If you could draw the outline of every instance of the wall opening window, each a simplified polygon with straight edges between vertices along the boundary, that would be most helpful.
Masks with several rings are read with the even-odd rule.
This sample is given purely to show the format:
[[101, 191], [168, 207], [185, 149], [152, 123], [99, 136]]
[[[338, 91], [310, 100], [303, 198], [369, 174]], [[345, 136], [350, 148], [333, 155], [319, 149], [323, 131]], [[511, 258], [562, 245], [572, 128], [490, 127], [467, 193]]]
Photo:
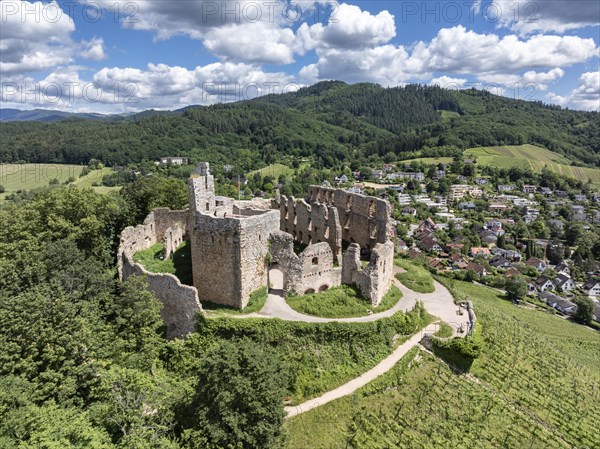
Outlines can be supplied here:
[[312, 257], [312, 265], [318, 265], [319, 262], [318, 257], [314, 257], [313, 259]]

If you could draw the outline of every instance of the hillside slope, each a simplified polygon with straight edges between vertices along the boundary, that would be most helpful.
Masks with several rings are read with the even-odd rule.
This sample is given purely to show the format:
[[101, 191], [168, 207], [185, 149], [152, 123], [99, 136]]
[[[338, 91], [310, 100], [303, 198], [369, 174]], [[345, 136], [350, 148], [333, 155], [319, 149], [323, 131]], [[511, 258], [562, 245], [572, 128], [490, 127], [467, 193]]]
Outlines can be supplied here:
[[386, 89], [377, 85], [364, 83], [351, 85], [333, 81], [320, 83], [292, 93], [263, 97], [249, 101], [205, 107], [191, 107], [170, 113], [151, 111], [116, 120], [72, 120], [49, 124], [28, 122], [0, 123], [0, 162], [32, 162], [85, 163], [91, 158], [97, 158], [107, 164], [124, 164], [174, 154], [200, 157], [214, 163], [232, 163], [252, 169], [274, 161], [281, 155], [312, 158], [323, 165], [333, 167], [361, 157], [435, 149], [447, 154], [472, 147], [532, 144], [541, 146], [566, 156], [570, 160], [600, 167], [600, 114], [566, 110], [541, 104], [500, 97], [481, 91], [449, 91], [437, 87], [413, 85]]

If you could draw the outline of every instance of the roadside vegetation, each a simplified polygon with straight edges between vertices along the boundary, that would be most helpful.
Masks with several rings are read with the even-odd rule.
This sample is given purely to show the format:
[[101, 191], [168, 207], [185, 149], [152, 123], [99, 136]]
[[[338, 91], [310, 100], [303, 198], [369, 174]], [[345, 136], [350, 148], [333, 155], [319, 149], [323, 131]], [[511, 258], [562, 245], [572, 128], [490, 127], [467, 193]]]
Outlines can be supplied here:
[[473, 300], [484, 344], [479, 357], [474, 360], [468, 376], [455, 373], [440, 359], [414, 349], [405, 356], [395, 368], [352, 395], [335, 401], [294, 418], [285, 424], [289, 434], [288, 449], [378, 448], [385, 447], [468, 447], [489, 448], [508, 447], [537, 449], [571, 447], [599, 447], [600, 441], [596, 425], [600, 417], [600, 359], [600, 337], [597, 333], [549, 314], [544, 314], [513, 305], [492, 289], [463, 282], [441, 279], [457, 298]]
[[396, 274], [397, 279], [408, 288], [416, 292], [425, 294], [434, 292], [435, 289], [433, 283], [433, 279], [430, 272], [423, 267], [412, 262], [406, 259], [395, 259], [395, 265], [400, 267], [406, 270], [406, 272]]
[[200, 322], [197, 333], [192, 334], [183, 342], [171, 343], [173, 356], [168, 363], [183, 377], [194, 377], [198, 366], [205, 353], [224, 342], [237, 342], [248, 340], [258, 345], [268, 352], [273, 352], [284, 365], [290, 376], [287, 388], [287, 402], [293, 405], [318, 396], [345, 383], [370, 369], [391, 353], [402, 340], [428, 324], [432, 319], [420, 304], [412, 311], [407, 313], [399, 312], [388, 318], [366, 323], [344, 323], [340, 322], [320, 323], [288, 322], [279, 320], [255, 318], [250, 319], [226, 318], [207, 319]]
[[249, 302], [245, 308], [239, 309], [206, 301], [202, 302], [203, 309], [208, 312], [210, 317], [224, 316], [229, 315], [240, 315], [260, 312], [264, 306], [268, 296], [268, 288], [265, 286], [256, 290], [250, 294]]
[[393, 284], [378, 306], [373, 306], [362, 295], [360, 291], [356, 286], [340, 285], [323, 292], [319, 292], [300, 296], [290, 296], [286, 297], [287, 304], [295, 310], [304, 314], [328, 318], [338, 318], [357, 317], [382, 312], [391, 308], [401, 299], [402, 295], [401, 291]]

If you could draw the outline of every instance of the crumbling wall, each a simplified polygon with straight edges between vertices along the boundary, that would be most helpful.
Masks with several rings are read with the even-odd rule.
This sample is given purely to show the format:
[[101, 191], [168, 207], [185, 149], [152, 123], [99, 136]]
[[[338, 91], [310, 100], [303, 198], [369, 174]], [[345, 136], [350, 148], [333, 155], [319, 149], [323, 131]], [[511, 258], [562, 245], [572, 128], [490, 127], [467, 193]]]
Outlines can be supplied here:
[[334, 266], [334, 257], [328, 243], [323, 242], [308, 246], [299, 254], [294, 253], [294, 241], [291, 235], [282, 231], [272, 232], [269, 240], [271, 260], [283, 274], [284, 282], [284, 295], [293, 292], [303, 294], [326, 290], [341, 283], [342, 268]]
[[350, 243], [358, 243], [362, 248], [370, 250], [378, 243], [385, 243], [393, 233], [390, 220], [391, 208], [388, 202], [382, 199], [349, 192], [339, 189], [317, 186], [310, 186], [308, 193], [308, 204], [321, 203], [337, 209], [342, 231], [342, 239]]
[[351, 244], [343, 256], [342, 277], [342, 283], [347, 284], [356, 284], [363, 296], [369, 300], [372, 305], [378, 305], [390, 289], [393, 279], [393, 266], [394, 246], [390, 240], [385, 243], [377, 243], [371, 252], [370, 262], [363, 268], [361, 267], [360, 254], [360, 248], [358, 244]]
[[178, 223], [173, 226], [168, 228], [167, 229], [163, 238], [164, 245], [163, 258], [171, 258], [179, 246], [183, 243], [184, 239], [184, 228]]
[[178, 278], [171, 274], [151, 273], [147, 271], [139, 264], [135, 263], [133, 258], [135, 253], [149, 248], [165, 237], [170, 240], [170, 245], [174, 245], [178, 238], [175, 234], [171, 240], [169, 229], [178, 228], [179, 235], [182, 239], [186, 228], [182, 226], [181, 221], [185, 224], [187, 215], [186, 211], [170, 211], [166, 209], [157, 209], [146, 218], [143, 224], [135, 227], [129, 227], [123, 230], [118, 251], [118, 270], [120, 278], [124, 280], [133, 275], [146, 275], [149, 289], [153, 292], [163, 305], [161, 316], [165, 323], [167, 331], [167, 338], [181, 338], [194, 330], [196, 313], [202, 311], [197, 290], [193, 287], [181, 284]]
[[307, 245], [324, 241], [328, 242], [335, 256], [341, 258], [341, 244], [342, 240], [352, 243], [358, 243], [367, 253], [378, 243], [384, 243], [389, 240], [392, 234], [392, 228], [390, 219], [391, 209], [387, 201], [381, 199], [348, 192], [342, 190], [316, 186], [311, 186], [306, 200], [297, 201], [295, 198], [276, 195], [272, 206], [280, 211], [280, 229], [293, 235], [296, 241]]
[[198, 290], [200, 299], [237, 308], [244, 308], [247, 304], [251, 292], [267, 284], [266, 258], [268, 253], [268, 235], [279, 228], [279, 214], [275, 211], [267, 210], [258, 215], [219, 217], [199, 213], [195, 214], [194, 229], [191, 233], [193, 281]]

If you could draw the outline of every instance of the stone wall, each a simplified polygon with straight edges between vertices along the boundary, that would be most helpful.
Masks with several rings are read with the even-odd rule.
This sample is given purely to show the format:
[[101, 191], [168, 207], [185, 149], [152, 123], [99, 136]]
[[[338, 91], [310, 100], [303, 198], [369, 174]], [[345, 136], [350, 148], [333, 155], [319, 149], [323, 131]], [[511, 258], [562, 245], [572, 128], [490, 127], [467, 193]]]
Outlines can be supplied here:
[[186, 229], [179, 224], [175, 224], [174, 226], [167, 228], [163, 241], [164, 245], [163, 258], [171, 258], [179, 246], [183, 243], [184, 239], [184, 230]]
[[241, 309], [247, 305], [251, 292], [267, 284], [266, 258], [268, 253], [268, 238], [271, 232], [277, 231], [279, 227], [279, 215], [275, 210], [263, 211], [260, 215], [246, 214], [245, 216], [217, 217], [200, 213], [195, 214], [194, 227], [190, 235], [192, 253], [193, 283], [197, 287], [200, 299]]
[[[125, 280], [132, 275], [146, 275], [149, 288], [163, 304], [161, 315], [165, 323], [167, 331], [167, 338], [181, 338], [194, 330], [196, 313], [202, 311], [197, 291], [194, 287], [183, 285], [175, 275], [167, 274], [149, 273], [139, 264], [135, 263], [133, 257], [135, 253], [149, 248], [158, 242], [162, 241], [172, 249], [176, 242], [186, 234], [188, 212], [184, 211], [171, 211], [167, 209], [155, 209], [145, 220], [143, 224], [135, 227], [129, 227], [123, 230], [118, 251], [118, 271], [121, 280]], [[172, 234], [173, 229], [178, 229]]]
[[350, 243], [357, 243], [364, 249], [371, 250], [378, 243], [385, 243], [392, 235], [392, 230], [390, 218], [391, 214], [391, 207], [387, 201], [377, 198], [348, 192], [343, 190], [317, 186], [310, 186], [308, 194], [308, 204], [320, 203], [337, 209], [342, 233], [342, 239]]
[[378, 305], [389, 290], [393, 280], [393, 267], [394, 245], [390, 240], [385, 243], [377, 243], [371, 252], [371, 258], [369, 263], [363, 268], [361, 267], [360, 254], [360, 248], [358, 244], [351, 244], [348, 249], [344, 254], [342, 269], [342, 283], [347, 284], [356, 284], [364, 297], [371, 301], [371, 305]]
[[279, 231], [271, 234], [270, 241], [270, 252], [273, 266], [280, 270], [283, 274], [284, 282], [284, 294], [292, 292], [303, 294], [326, 290], [333, 286], [341, 285], [342, 268], [334, 266], [334, 256], [328, 243], [323, 242], [308, 246], [299, 254], [294, 253], [294, 241], [292, 235]]
[[274, 206], [280, 210], [280, 229], [291, 234], [297, 242], [307, 245], [324, 242], [328, 243], [335, 258], [341, 262], [342, 240], [342, 232], [337, 209], [318, 203], [310, 205], [303, 199], [298, 201], [293, 197], [280, 196]]
[[214, 176], [210, 174], [209, 164], [205, 162], [199, 164], [193, 172], [188, 180], [188, 184], [189, 206], [192, 211], [210, 214], [214, 212], [216, 207], [216, 201], [214, 185]]

